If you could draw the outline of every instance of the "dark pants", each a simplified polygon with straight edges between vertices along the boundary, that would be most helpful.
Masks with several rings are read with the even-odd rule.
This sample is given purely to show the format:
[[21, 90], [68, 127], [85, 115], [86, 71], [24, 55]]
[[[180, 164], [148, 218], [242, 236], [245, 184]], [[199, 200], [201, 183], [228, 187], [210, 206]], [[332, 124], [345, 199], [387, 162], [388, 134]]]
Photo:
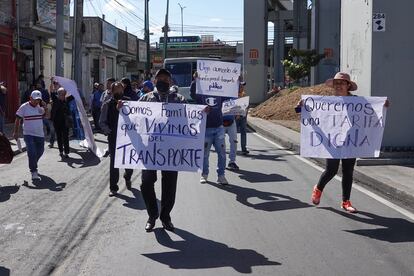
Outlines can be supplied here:
[[56, 134], [59, 151], [62, 155], [63, 151], [65, 154], [69, 154], [69, 132], [68, 128], [65, 127], [60, 125], [54, 124], [55, 132]]
[[351, 192], [353, 179], [353, 173], [356, 159], [352, 158], [353, 159], [326, 159], [326, 166], [325, 170], [321, 176], [319, 181], [317, 185], [317, 188], [322, 191], [326, 185], [336, 174], [338, 170], [340, 161], [342, 162], [342, 197], [343, 201], [349, 200]]
[[[119, 189], [118, 185], [117, 184], [119, 180], [119, 169], [114, 167], [115, 157], [116, 137], [109, 137], [108, 140], [110, 156], [110, 190], [113, 191], [118, 191]], [[130, 169], [125, 169], [125, 171], [124, 178], [127, 180], [131, 180], [132, 175], [134, 170]]]
[[[161, 221], [167, 222], [171, 221], [170, 213], [173, 208], [175, 201], [177, 183], [178, 171], [161, 171], [162, 176], [161, 183], [161, 191], [162, 189], [161, 198], [161, 210], [160, 217]], [[153, 170], [142, 170], [142, 178], [141, 191], [147, 210], [149, 218], [155, 220], [158, 216], [158, 209], [154, 187], [154, 185], [157, 180], [157, 171]]]
[[95, 107], [92, 109], [92, 113], [95, 129], [95, 130], [99, 130], [101, 129], [99, 124], [99, 120], [101, 112], [101, 108], [99, 107], [100, 108], [96, 107]]
[[247, 151], [246, 142], [247, 122], [247, 117], [243, 116], [240, 116], [236, 121], [237, 127], [239, 128], [240, 134], [240, 141], [242, 153]]

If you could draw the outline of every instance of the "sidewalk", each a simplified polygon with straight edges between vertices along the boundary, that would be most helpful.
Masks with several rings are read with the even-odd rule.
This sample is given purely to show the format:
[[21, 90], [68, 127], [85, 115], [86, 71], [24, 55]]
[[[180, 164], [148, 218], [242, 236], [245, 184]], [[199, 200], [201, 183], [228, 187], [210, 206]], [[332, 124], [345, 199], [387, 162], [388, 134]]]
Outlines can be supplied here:
[[[365, 162], [357, 162], [354, 173], [354, 180], [360, 184], [381, 195], [392, 200], [396, 200], [404, 206], [414, 210], [414, 158], [409, 163], [406, 159], [400, 159], [391, 157], [386, 159], [388, 164], [392, 163], [398, 165], [374, 165], [373, 161], [370, 166], [364, 166]], [[255, 117], [248, 117], [248, 123], [249, 127], [258, 133], [290, 150], [299, 154], [300, 146], [300, 133], [287, 128], [273, 122]], [[315, 162], [324, 165], [324, 159], [311, 159]], [[392, 159], [393, 163], [388, 161]], [[401, 160], [400, 165], [398, 160]]]

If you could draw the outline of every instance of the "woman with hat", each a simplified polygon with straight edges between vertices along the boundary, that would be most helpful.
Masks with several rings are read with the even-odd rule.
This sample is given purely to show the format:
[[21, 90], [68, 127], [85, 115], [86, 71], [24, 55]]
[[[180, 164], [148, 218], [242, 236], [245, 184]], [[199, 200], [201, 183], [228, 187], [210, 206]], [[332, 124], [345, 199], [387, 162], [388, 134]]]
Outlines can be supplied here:
[[[356, 158], [351, 158], [347, 159], [326, 159], [326, 167], [318, 182], [314, 187], [312, 193], [312, 204], [319, 205], [323, 190], [328, 182], [335, 176], [339, 168], [340, 161], [342, 164], [342, 201], [341, 208], [348, 212], [353, 213], [357, 212], [356, 208], [353, 207], [350, 200], [353, 178], [354, 167], [356, 162]], [[332, 78], [327, 80], [325, 84], [330, 87], [334, 88], [334, 96], [354, 96], [350, 92], [358, 89], [357, 84], [351, 80], [349, 74], [341, 72], [339, 72]], [[300, 101], [297, 108], [300, 113], [300, 106], [302, 106], [302, 101]], [[389, 104], [387, 100], [384, 104], [387, 108]]]

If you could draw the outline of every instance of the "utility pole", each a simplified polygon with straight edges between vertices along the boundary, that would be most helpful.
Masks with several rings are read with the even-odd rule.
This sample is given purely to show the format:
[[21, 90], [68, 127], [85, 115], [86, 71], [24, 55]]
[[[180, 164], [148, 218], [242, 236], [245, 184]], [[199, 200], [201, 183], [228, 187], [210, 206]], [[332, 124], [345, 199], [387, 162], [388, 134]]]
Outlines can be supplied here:
[[55, 74], [57, 76], [64, 76], [64, 58], [63, 60], [64, 54], [64, 13], [64, 0], [57, 0], [56, 3], [56, 53]]
[[149, 0], [145, 0], [145, 34], [146, 52], [146, 70], [149, 74], [150, 70], [150, 42], [149, 23]]
[[184, 8], [179, 2], [178, 4], [181, 10], [181, 35], [183, 39], [183, 9], [187, 7], [184, 6]]
[[169, 4], [169, 0], [167, 0], [167, 4], [165, 20], [164, 30], [164, 49], [163, 53], [164, 61], [167, 57], [167, 43], [169, 27], [168, 24], [168, 18]]
[[80, 89], [82, 86], [82, 52], [81, 54], [82, 46], [82, 41], [83, 35], [82, 31], [83, 13], [83, 0], [74, 0], [74, 15], [73, 26], [72, 31], [73, 29], [72, 46], [72, 70], [71, 74], [72, 78], [77, 84]]

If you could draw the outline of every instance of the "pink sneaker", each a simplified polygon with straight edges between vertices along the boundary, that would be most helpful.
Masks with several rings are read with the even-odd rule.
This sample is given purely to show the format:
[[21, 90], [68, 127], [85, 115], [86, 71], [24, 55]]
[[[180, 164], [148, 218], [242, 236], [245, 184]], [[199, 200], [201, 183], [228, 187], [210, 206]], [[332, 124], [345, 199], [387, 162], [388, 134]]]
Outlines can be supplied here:
[[343, 201], [341, 205], [341, 208], [350, 213], [357, 213], [357, 209], [353, 207], [350, 201], [348, 199], [347, 201]]
[[321, 196], [322, 195], [322, 191], [318, 189], [316, 185], [315, 185], [312, 192], [312, 198], [311, 196], [312, 202], [315, 205], [319, 205]]

